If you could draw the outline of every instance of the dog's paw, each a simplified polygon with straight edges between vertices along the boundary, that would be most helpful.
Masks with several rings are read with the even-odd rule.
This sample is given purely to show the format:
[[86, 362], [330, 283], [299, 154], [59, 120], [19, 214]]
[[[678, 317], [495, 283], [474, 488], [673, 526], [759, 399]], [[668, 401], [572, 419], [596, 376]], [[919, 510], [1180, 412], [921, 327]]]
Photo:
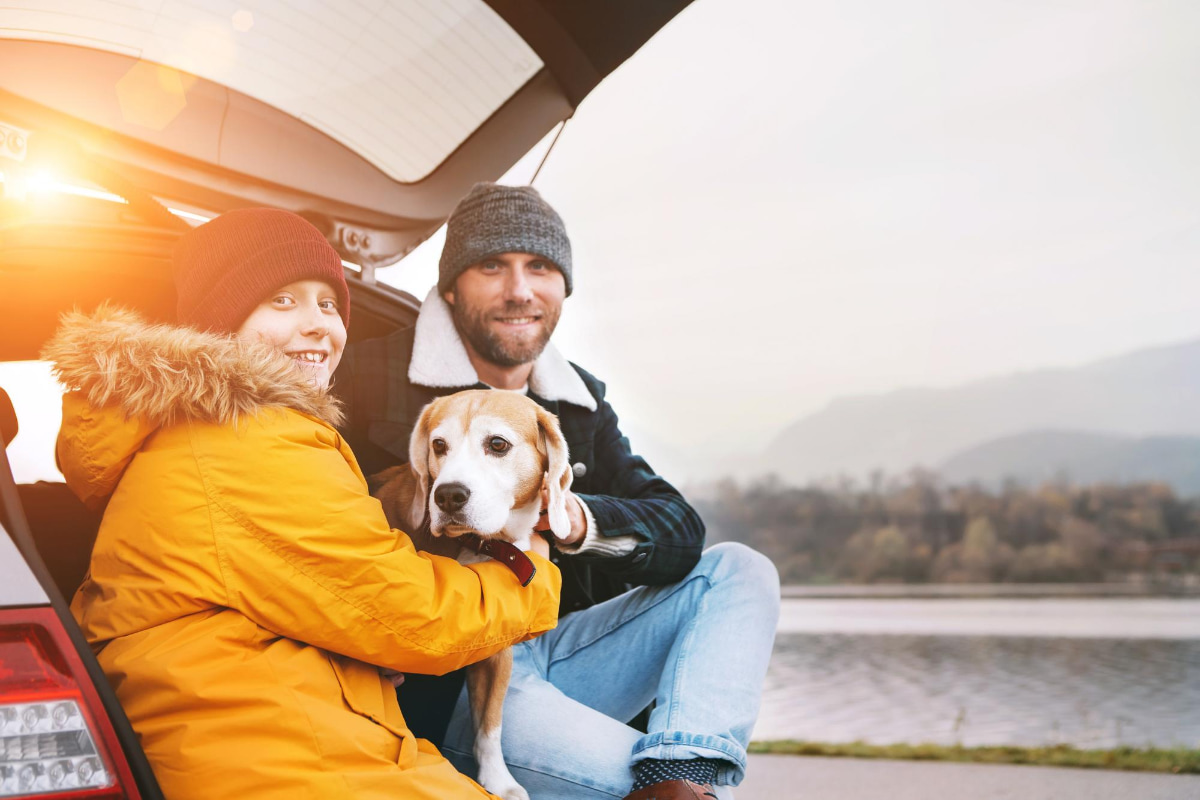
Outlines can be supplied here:
[[502, 791], [492, 792], [505, 800], [530, 800], [528, 793], [520, 785], [514, 784], [512, 786]]
[[489, 792], [506, 800], [529, 800], [529, 796], [512, 775], [504, 759], [501, 747], [501, 728], [497, 726], [485, 732], [477, 732], [474, 751], [478, 765], [477, 782]]
[[516, 781], [509, 771], [506, 764], [501, 760], [486, 759], [480, 762], [478, 781], [487, 791], [506, 800], [530, 800], [528, 793]]
[[498, 795], [505, 800], [530, 800], [530, 797], [526, 791], [519, 785], [514, 785], [514, 786]]
[[478, 782], [489, 792], [506, 800], [531, 800], [525, 789], [519, 785], [506, 769], [503, 776], [497, 774], [486, 778], [481, 772]]

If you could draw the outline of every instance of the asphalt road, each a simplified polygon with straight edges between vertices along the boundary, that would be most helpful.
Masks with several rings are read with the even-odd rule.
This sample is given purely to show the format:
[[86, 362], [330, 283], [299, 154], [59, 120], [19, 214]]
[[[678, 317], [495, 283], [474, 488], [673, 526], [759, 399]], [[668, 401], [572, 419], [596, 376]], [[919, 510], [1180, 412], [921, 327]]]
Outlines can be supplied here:
[[942, 797], [954, 800], [1166, 800], [1200, 800], [1200, 776], [1047, 767], [874, 760], [840, 758], [751, 755], [745, 781], [736, 790], [736, 800], [937, 800]]

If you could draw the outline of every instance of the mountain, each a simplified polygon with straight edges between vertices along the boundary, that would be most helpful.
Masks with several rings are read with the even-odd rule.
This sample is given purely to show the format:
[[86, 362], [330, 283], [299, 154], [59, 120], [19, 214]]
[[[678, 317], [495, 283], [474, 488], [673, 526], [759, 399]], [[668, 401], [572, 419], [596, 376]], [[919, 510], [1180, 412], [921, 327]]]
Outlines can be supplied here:
[[1058, 478], [1064, 478], [1076, 484], [1123, 483], [1162, 481], [1171, 485], [1180, 496], [1200, 495], [1200, 437], [1172, 436], [1137, 438], [1076, 431], [1034, 431], [1002, 438], [969, 448], [951, 457], [938, 467], [938, 473], [951, 484], [979, 483], [995, 490], [1010, 477], [1027, 486]]
[[890, 473], [903, 472], [917, 465], [933, 467], [980, 443], [1040, 430], [1082, 430], [1127, 437], [1166, 435], [1200, 435], [1200, 340], [1148, 349], [1074, 368], [1048, 369], [982, 380], [947, 389], [906, 389], [880, 395], [843, 398], [787, 427], [765, 451], [759, 471], [772, 471], [797, 482], [840, 474], [862, 477], [878, 468]]

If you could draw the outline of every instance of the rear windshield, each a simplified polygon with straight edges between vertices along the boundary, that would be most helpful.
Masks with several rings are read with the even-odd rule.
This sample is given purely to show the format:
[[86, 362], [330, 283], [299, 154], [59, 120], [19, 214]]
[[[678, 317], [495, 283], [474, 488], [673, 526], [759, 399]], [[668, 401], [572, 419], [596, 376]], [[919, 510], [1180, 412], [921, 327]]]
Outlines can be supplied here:
[[131, 55], [220, 83], [291, 114], [351, 148], [396, 181], [411, 182], [424, 178], [540, 69], [543, 62], [505, 22], [481, 0], [393, 0], [387, 3], [354, 1], [337, 3], [271, 4], [252, 10], [234, 4], [131, 0], [45, 0], [0, 9], [0, 37], [59, 42]]

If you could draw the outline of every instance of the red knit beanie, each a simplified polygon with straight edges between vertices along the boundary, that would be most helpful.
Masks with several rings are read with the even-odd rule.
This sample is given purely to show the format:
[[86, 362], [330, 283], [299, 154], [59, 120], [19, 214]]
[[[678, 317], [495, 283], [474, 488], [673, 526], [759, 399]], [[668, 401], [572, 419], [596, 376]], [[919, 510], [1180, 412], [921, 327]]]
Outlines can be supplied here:
[[174, 276], [178, 299], [177, 316], [179, 322], [204, 330], [234, 332], [269, 293], [295, 281], [313, 279], [327, 282], [336, 291], [340, 316], [347, 327], [349, 323], [349, 294], [340, 257], [318, 229], [296, 214], [278, 209], [252, 208], [227, 212], [187, 233], [181, 239], [174, 252]]

